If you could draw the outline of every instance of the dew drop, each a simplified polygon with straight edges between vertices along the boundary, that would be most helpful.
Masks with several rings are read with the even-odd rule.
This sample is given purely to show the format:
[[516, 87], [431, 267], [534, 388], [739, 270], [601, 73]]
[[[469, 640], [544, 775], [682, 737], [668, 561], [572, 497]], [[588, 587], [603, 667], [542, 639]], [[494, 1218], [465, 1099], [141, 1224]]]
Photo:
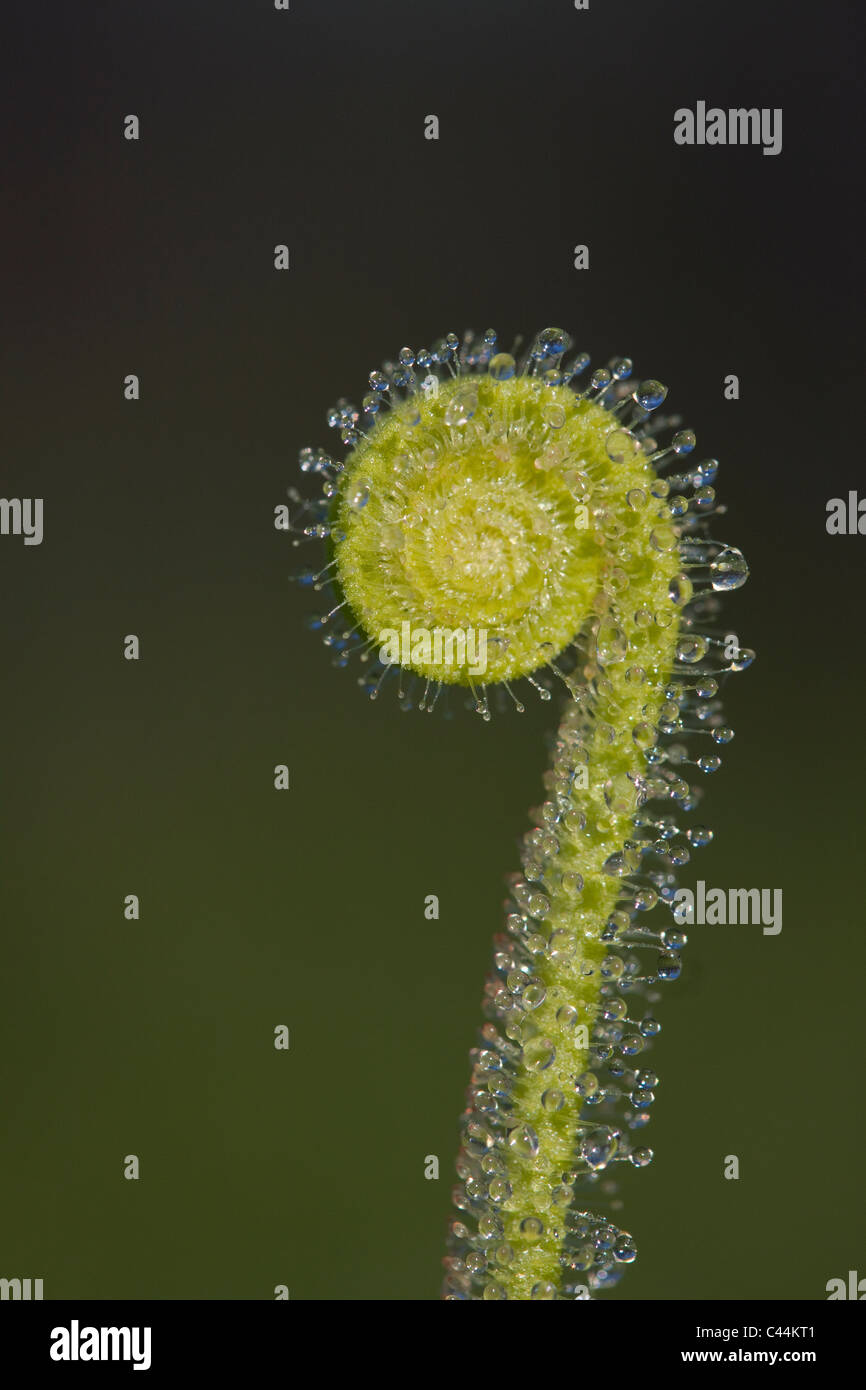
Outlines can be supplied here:
[[483, 1050], [478, 1054], [477, 1064], [482, 1070], [489, 1071], [497, 1071], [501, 1069], [501, 1059], [498, 1053], [491, 1050]]
[[547, 1069], [555, 1061], [556, 1053], [554, 1045], [549, 1037], [539, 1037], [529, 1040], [523, 1047], [523, 1061], [532, 1071], [541, 1072]]
[[544, 1001], [546, 997], [546, 990], [544, 986], [540, 984], [535, 983], [527, 986], [523, 992], [523, 1003], [525, 1010], [530, 1011], [539, 1007]]
[[632, 732], [632, 737], [635, 744], [638, 748], [644, 751], [651, 748], [656, 744], [658, 737], [658, 732], [654, 725], [647, 722], [643, 722], [636, 725]]
[[629, 647], [627, 637], [619, 627], [611, 623], [607, 622], [601, 624], [597, 637], [597, 659], [602, 666], [612, 665], [624, 660], [628, 653]]
[[571, 871], [565, 871], [561, 877], [561, 885], [565, 893], [572, 894], [576, 896], [582, 893], [584, 886], [584, 880], [581, 874]]
[[550, 910], [550, 900], [542, 893], [535, 892], [530, 894], [527, 900], [526, 907], [531, 916], [539, 920], [543, 920], [548, 914]]
[[367, 505], [370, 495], [370, 489], [366, 481], [359, 480], [350, 494], [347, 499], [349, 507], [354, 511], [360, 511]]
[[576, 947], [575, 939], [572, 933], [564, 929], [557, 929], [552, 932], [548, 945], [548, 953], [551, 960], [568, 960], [574, 955]]
[[548, 1281], [541, 1281], [532, 1286], [531, 1293], [531, 1300], [551, 1301], [556, 1299], [556, 1286], [552, 1283]]
[[476, 412], [478, 404], [478, 395], [476, 387], [464, 387], [457, 391], [447, 405], [444, 415], [445, 423], [449, 426], [466, 425]]
[[635, 457], [640, 448], [638, 440], [628, 431], [620, 429], [614, 429], [607, 434], [605, 441], [605, 446], [608, 457], [614, 464], [621, 464]]
[[556, 402], [548, 402], [542, 408], [542, 418], [545, 424], [550, 428], [555, 429], [559, 429], [563, 427], [566, 420], [566, 412], [564, 406]]
[[478, 1225], [478, 1233], [485, 1240], [494, 1238], [503, 1234], [502, 1225], [501, 1221], [498, 1217], [487, 1215], [479, 1218]]
[[673, 551], [677, 545], [677, 538], [672, 528], [667, 528], [663, 529], [653, 529], [650, 533], [650, 541], [654, 548], [663, 554]]
[[495, 380], [505, 381], [513, 377], [516, 370], [516, 361], [512, 355], [505, 353], [499, 353], [492, 358], [488, 366], [488, 374]]
[[540, 1218], [536, 1217], [525, 1217], [520, 1224], [520, 1232], [527, 1241], [534, 1242], [540, 1239], [544, 1234], [544, 1224]]
[[603, 788], [604, 797], [607, 805], [616, 815], [624, 815], [629, 814], [635, 810], [639, 803], [639, 791], [627, 773], [621, 773], [606, 781]]
[[539, 1149], [539, 1142], [537, 1134], [531, 1126], [523, 1124], [512, 1130], [508, 1138], [508, 1144], [516, 1153], [524, 1157], [534, 1158], [537, 1154]]
[[684, 573], [676, 576], [670, 581], [668, 595], [672, 603], [678, 606], [683, 606], [688, 603], [693, 594], [693, 586], [691, 581]]
[[548, 445], [534, 461], [535, 468], [540, 471], [548, 471], [558, 465], [562, 462], [562, 451], [561, 446], [554, 444]]
[[580, 502], [588, 499], [592, 490], [591, 485], [586, 475], [574, 468], [566, 468], [562, 475], [563, 480], [576, 501]]
[[560, 1090], [554, 1088], [544, 1091], [541, 1098], [544, 1109], [550, 1113], [554, 1113], [560, 1110], [564, 1103], [565, 1098], [563, 1094]]

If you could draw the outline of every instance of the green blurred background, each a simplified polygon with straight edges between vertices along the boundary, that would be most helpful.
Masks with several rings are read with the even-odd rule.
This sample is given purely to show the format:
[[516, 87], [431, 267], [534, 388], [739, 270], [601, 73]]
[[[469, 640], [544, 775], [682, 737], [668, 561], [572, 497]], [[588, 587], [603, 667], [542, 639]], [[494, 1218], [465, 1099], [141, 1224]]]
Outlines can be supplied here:
[[[683, 976], [660, 1003], [653, 1167], [624, 1181], [623, 1219], [641, 1254], [612, 1298], [825, 1298], [826, 1280], [866, 1266], [860, 1176], [864, 1128], [858, 1056], [864, 970], [861, 782], [863, 537], [827, 537], [824, 506], [863, 475], [851, 434], [861, 377], [856, 228], [844, 217], [856, 59], [854, 7], [826, 5], [816, 46], [813, 7], [600, 4], [578, 14], [568, 3], [417, 6], [296, 1], [288, 15], [262, 5], [9, 6], [3, 164], [8, 188], [2, 495], [45, 497], [44, 544], [1, 538], [4, 731], [0, 820], [4, 946], [0, 1276], [43, 1277], [46, 1298], [269, 1298], [284, 1283], [294, 1299], [436, 1299], [460, 1112], [491, 943], [530, 807], [540, 802], [551, 707], [492, 721], [399, 714], [393, 696], [371, 705], [303, 625], [317, 600], [286, 582], [302, 560], [271, 524], [305, 443], [330, 445], [323, 412], [402, 345], [493, 324], [504, 338], [560, 322], [599, 363], [622, 351], [667, 383], [702, 452], [722, 458], [718, 490], [730, 509], [714, 530], [746, 551], [753, 577], [726, 605], [726, 621], [759, 660], [728, 686], [726, 708], [738, 735], [703, 804], [717, 839], [690, 865], [683, 882], [784, 889], [784, 930], [773, 938], [752, 927], [694, 929]], [[672, 110], [696, 102], [784, 107], [784, 153], [673, 146]], [[292, 270], [273, 271], [273, 245], [291, 246]], [[123, 401], [126, 373], [141, 375], [142, 400]], [[571, 268], [575, 243], [590, 245], [590, 272]], [[290, 765], [291, 791], [273, 790], [274, 764]], [[141, 117], [139, 144], [121, 139], [128, 112]], [[141, 661], [122, 660], [125, 634], [141, 637]], [[441, 117], [439, 143], [422, 139], [426, 113]], [[141, 921], [123, 920], [127, 893], [141, 895]], [[722, 399], [727, 373], [739, 374], [741, 400]], [[288, 1054], [272, 1047], [278, 1023], [292, 1030]], [[142, 1162], [138, 1183], [121, 1176], [128, 1153]], [[729, 1153], [740, 1156], [740, 1181], [722, 1177]], [[429, 893], [440, 895], [440, 921], [423, 918]], [[440, 1157], [440, 1181], [423, 1179], [428, 1154]]]

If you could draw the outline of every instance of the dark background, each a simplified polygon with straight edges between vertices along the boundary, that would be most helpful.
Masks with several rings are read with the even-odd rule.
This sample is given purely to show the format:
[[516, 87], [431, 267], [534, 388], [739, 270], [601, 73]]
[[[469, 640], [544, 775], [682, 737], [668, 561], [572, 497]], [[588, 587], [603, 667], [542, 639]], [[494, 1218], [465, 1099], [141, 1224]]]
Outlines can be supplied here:
[[[540, 790], [551, 707], [484, 723], [399, 714], [393, 696], [371, 706], [303, 625], [316, 602], [286, 582], [300, 558], [271, 524], [305, 443], [332, 444], [324, 409], [400, 348], [469, 326], [511, 336], [561, 323], [598, 364], [621, 352], [665, 382], [706, 455], [722, 459], [718, 490], [729, 509], [714, 531], [746, 551], [753, 578], [726, 606], [726, 620], [759, 659], [729, 686], [726, 709], [738, 735], [704, 803], [717, 840], [692, 863], [683, 882], [784, 889], [784, 929], [774, 938], [753, 927], [694, 929], [683, 978], [661, 1003], [653, 1168], [627, 1178], [623, 1219], [641, 1254], [613, 1298], [825, 1298], [826, 1280], [866, 1266], [861, 1188], [863, 1140], [862, 537], [827, 537], [826, 500], [863, 485], [859, 82], [863, 21], [854, 4], [590, 2], [383, 3], [152, 3], [5, 5], [3, 27], [4, 339], [1, 494], [45, 498], [43, 546], [1, 537], [3, 690], [0, 907], [4, 918], [0, 1276], [44, 1277], [46, 1298], [270, 1298], [280, 1282], [298, 1299], [436, 1298], [459, 1115], [502, 889]], [[701, 99], [718, 106], [783, 107], [783, 150], [676, 147], [672, 113]], [[273, 791], [273, 765], [290, 764], [291, 791]], [[141, 922], [123, 920], [125, 894], [141, 895]], [[121, 659], [126, 633], [141, 637], [141, 661]], [[142, 400], [124, 402], [123, 377], [140, 375]], [[273, 246], [290, 245], [291, 271], [273, 270]], [[574, 244], [590, 245], [590, 271], [572, 269]], [[141, 1181], [123, 1180], [125, 1154], [139, 1154]], [[275, 1024], [291, 1027], [289, 1053], [272, 1048]], [[141, 117], [140, 142], [122, 139], [127, 113]], [[424, 920], [426, 894], [441, 896], [441, 920]], [[426, 1154], [440, 1156], [441, 1180], [423, 1180]], [[724, 401], [723, 378], [739, 375], [741, 400]], [[437, 144], [422, 138], [427, 113], [442, 122]], [[722, 1178], [728, 1153], [740, 1155], [740, 1181]]]

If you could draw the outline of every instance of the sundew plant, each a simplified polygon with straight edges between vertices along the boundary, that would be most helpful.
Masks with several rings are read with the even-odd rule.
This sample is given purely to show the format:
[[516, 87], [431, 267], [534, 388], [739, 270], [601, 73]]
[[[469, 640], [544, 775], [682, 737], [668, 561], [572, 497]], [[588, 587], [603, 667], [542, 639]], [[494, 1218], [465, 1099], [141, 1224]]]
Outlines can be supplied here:
[[346, 450], [343, 458], [305, 447], [300, 468], [321, 482], [322, 497], [298, 501], [294, 540], [322, 540], [328, 551], [324, 568], [303, 571], [300, 582], [333, 595], [324, 615], [312, 620], [340, 667], [359, 657], [371, 699], [393, 686], [402, 709], [466, 704], [487, 721], [496, 711], [522, 711], [527, 697], [563, 701], [542, 803], [523, 842], [522, 869], [509, 879], [510, 904], [484, 991], [484, 1014], [463, 1116], [442, 1297], [459, 1300], [584, 1299], [616, 1282], [637, 1253], [632, 1236], [612, 1220], [617, 1165], [644, 1168], [653, 1157], [645, 1132], [658, 1083], [646, 1057], [660, 1026], [653, 1013], [661, 983], [677, 979], [686, 938], [673, 913], [678, 871], [713, 833], [695, 818], [705, 777], [720, 767], [719, 748], [733, 738], [718, 701], [721, 678], [749, 665], [754, 655], [718, 624], [719, 594], [742, 586], [749, 574], [742, 553], [709, 535], [717, 461], [692, 462], [696, 435], [662, 412], [667, 390], [658, 380], [632, 381], [632, 361], [617, 357], [595, 372], [564, 331], [547, 327], [524, 352], [500, 350], [495, 332], [442, 338], [431, 350], [406, 348], [372, 375], [360, 409], [342, 399], [327, 413]]

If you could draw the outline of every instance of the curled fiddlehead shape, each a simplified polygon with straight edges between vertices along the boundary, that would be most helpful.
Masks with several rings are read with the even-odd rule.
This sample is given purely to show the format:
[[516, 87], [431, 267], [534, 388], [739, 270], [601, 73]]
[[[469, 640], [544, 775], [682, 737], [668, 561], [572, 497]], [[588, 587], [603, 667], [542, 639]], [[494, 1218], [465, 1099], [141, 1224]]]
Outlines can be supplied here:
[[718, 746], [732, 739], [717, 698], [721, 676], [748, 666], [754, 656], [715, 624], [719, 593], [742, 586], [749, 572], [741, 552], [709, 537], [717, 462], [690, 463], [696, 436], [658, 413], [668, 393], [657, 380], [631, 381], [632, 362], [620, 357], [588, 376], [589, 360], [559, 328], [539, 332], [524, 355], [499, 350], [495, 333], [448, 337], [371, 373], [361, 410], [343, 399], [327, 415], [348, 450], [342, 460], [311, 447], [301, 451], [301, 469], [321, 479], [323, 497], [300, 502], [294, 539], [326, 541], [328, 564], [300, 575], [301, 582], [335, 594], [330, 611], [313, 620], [340, 666], [359, 655], [371, 697], [392, 680], [403, 708], [432, 709], [462, 688], [482, 718], [509, 705], [521, 712], [526, 684], [547, 700], [558, 686], [566, 698], [542, 805], [525, 844], [484, 997], [485, 1012], [464, 1113], [443, 1297], [451, 1299], [575, 1299], [613, 1284], [636, 1255], [633, 1239], [610, 1219], [610, 1170], [623, 1162], [641, 1169], [653, 1158], [643, 1136], [658, 1081], [643, 1055], [660, 1028], [651, 1011], [660, 982], [678, 978], [685, 937], [672, 915], [677, 868], [713, 836], [705, 826], [678, 820], [696, 809], [702, 789], [687, 779], [719, 768]]

